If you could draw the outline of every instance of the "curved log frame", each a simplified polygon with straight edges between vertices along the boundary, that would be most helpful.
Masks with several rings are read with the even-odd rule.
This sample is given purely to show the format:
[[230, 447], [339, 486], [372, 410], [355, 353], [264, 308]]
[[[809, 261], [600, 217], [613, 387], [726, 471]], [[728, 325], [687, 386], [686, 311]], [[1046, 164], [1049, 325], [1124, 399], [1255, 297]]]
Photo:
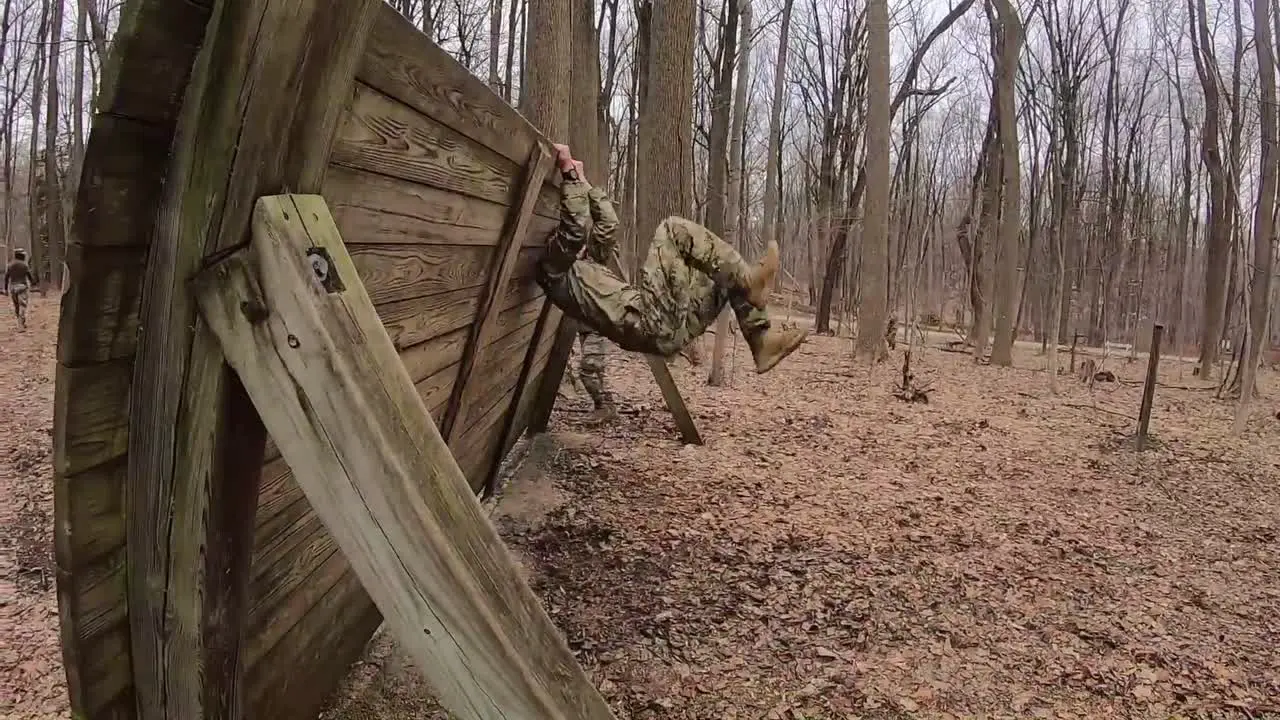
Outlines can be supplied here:
[[206, 261], [244, 243], [255, 198], [284, 190], [319, 191], [335, 127], [347, 102], [376, 7], [373, 0], [222, 0], [212, 3], [135, 0], [124, 14], [88, 145], [75, 215], [75, 238], [69, 252], [70, 286], [61, 311], [55, 416], [55, 454], [58, 584], [66, 673], [75, 717], [236, 717], [240, 712], [240, 654], [250, 547], [266, 435], [208, 331], [202, 327], [184, 281]]

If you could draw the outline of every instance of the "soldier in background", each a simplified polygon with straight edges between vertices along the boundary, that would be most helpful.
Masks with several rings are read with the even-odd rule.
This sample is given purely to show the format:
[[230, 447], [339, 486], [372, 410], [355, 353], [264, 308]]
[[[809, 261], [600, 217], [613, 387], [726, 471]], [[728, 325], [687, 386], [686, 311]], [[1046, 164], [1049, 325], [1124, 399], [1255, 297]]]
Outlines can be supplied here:
[[601, 422], [611, 419], [616, 413], [612, 395], [605, 387], [605, 371], [607, 352], [606, 338], [590, 329], [581, 330], [578, 337], [581, 350], [581, 357], [579, 363], [579, 378], [588, 395], [591, 397], [595, 410], [591, 418], [593, 422]]

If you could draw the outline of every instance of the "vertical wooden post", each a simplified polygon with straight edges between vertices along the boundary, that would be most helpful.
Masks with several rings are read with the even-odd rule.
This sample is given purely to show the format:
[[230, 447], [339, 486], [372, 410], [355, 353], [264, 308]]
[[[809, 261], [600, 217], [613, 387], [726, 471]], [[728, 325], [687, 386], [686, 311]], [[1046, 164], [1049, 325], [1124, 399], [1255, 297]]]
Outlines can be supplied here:
[[1161, 323], [1153, 326], [1149, 352], [1149, 360], [1140, 409], [1138, 429], [1136, 439], [1136, 446], [1139, 451], [1145, 449], [1155, 387], [1157, 382], [1160, 348], [1164, 327]]
[[1078, 340], [1080, 336], [1079, 333], [1073, 333], [1073, 339], [1070, 351], [1070, 361], [1069, 372], [1074, 374], [1076, 367], [1076, 353]]
[[[491, 341], [496, 330], [500, 300], [510, 280], [545, 178], [552, 166], [552, 156], [540, 141], [535, 141], [524, 170], [523, 186], [507, 220], [496, 253], [495, 260], [477, 311], [477, 317], [465, 347], [440, 430], [446, 441], [452, 440], [454, 430], [461, 426], [464, 430], [472, 409], [467, 402], [471, 375], [478, 363], [477, 359]], [[519, 389], [513, 403], [518, 403]]]

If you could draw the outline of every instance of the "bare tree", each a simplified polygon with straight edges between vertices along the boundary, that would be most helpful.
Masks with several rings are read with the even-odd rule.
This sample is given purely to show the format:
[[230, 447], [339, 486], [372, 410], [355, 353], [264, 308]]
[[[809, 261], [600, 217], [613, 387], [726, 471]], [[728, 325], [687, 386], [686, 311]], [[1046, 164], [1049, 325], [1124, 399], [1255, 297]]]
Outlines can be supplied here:
[[44, 182], [46, 221], [48, 237], [49, 274], [53, 288], [60, 289], [62, 285], [62, 270], [65, 251], [65, 239], [66, 231], [63, 218], [63, 206], [57, 149], [59, 101], [59, 64], [62, 34], [63, 12], [63, 0], [50, 0], [52, 16], [50, 23], [47, 66], [46, 121], [44, 167]]
[[[780, 23], [778, 52], [775, 64], [768, 136], [765, 187], [763, 205], [763, 229], [765, 245], [778, 242], [782, 232], [782, 219], [780, 211], [780, 202], [782, 139], [782, 127], [785, 83], [790, 34], [791, 18], [794, 0], [784, 0]], [[777, 279], [781, 283], [781, 273]]]
[[1022, 43], [1022, 24], [1010, 0], [995, 0], [999, 19], [999, 57], [995, 83], [998, 109], [998, 123], [1002, 163], [1003, 199], [999, 231], [1000, 269], [997, 281], [1000, 291], [997, 298], [995, 336], [991, 358], [993, 364], [1011, 366], [1019, 291], [1017, 275], [1021, 223], [1020, 160], [1018, 138], [1015, 82]]
[[865, 194], [861, 264], [864, 269], [859, 296], [856, 355], [872, 363], [883, 361], [886, 351], [884, 332], [888, 311], [888, 251], [890, 172], [890, 94], [889, 61], [890, 53], [888, 0], [867, 0], [868, 43], [867, 138], [865, 172], [869, 189]]
[[[731, 104], [735, 75], [735, 62], [745, 69], [748, 64], [745, 59], [738, 64], [737, 35], [740, 13], [738, 0], [727, 0], [723, 8], [718, 56], [715, 67], [716, 79], [712, 95], [706, 194], [706, 226], [712, 232], [722, 237], [727, 237], [726, 227], [735, 222], [736, 217], [727, 217], [726, 208], [733, 190], [728, 183], [730, 155], [729, 150], [731, 127]], [[711, 367], [707, 382], [714, 387], [724, 384], [724, 354], [730, 326], [729, 318], [730, 312], [727, 307], [718, 318]]]
[[1217, 60], [1209, 32], [1204, 0], [1188, 0], [1192, 25], [1192, 51], [1204, 98], [1205, 110], [1204, 123], [1201, 129], [1201, 158], [1209, 174], [1210, 196], [1208, 244], [1206, 248], [1205, 288], [1198, 371], [1205, 378], [1210, 377], [1218, 358], [1219, 341], [1225, 322], [1227, 286], [1226, 279], [1229, 261], [1233, 210], [1229, 207], [1226, 171], [1219, 142], [1221, 116]]
[[1271, 0], [1254, 0], [1253, 7], [1255, 53], [1257, 57], [1260, 92], [1260, 133], [1261, 153], [1257, 202], [1253, 222], [1254, 251], [1249, 306], [1249, 331], [1242, 373], [1241, 391], [1231, 431], [1237, 435], [1245, 429], [1248, 420], [1262, 348], [1268, 341], [1268, 323], [1271, 295], [1277, 176], [1280, 158], [1276, 154], [1277, 130], [1274, 44], [1271, 32]]
[[693, 195], [691, 186], [692, 146], [693, 49], [697, 7], [692, 0], [648, 0], [650, 22], [646, 75], [638, 116], [637, 227], [639, 245], [644, 247], [663, 218], [670, 215], [690, 215]]

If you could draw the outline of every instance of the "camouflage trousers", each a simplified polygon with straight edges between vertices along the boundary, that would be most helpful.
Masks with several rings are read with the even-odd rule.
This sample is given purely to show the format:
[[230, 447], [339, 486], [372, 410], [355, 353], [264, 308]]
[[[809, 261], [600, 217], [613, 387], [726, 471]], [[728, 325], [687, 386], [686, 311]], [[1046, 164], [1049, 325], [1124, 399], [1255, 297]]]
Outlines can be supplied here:
[[635, 282], [629, 286], [599, 264], [575, 258], [576, 249], [553, 240], [539, 268], [539, 282], [552, 300], [565, 312], [626, 350], [671, 357], [711, 326], [727, 303], [732, 309], [746, 338], [769, 329], [768, 313], [747, 301], [747, 283], [751, 268], [733, 247], [699, 224], [680, 217], [669, 217], [657, 227], [645, 262]]
[[579, 364], [579, 376], [585, 389], [592, 399], [594, 405], [597, 409], [612, 405], [612, 399], [605, 387], [604, 375], [607, 350], [606, 338], [589, 330], [579, 331], [578, 338], [582, 354]]

